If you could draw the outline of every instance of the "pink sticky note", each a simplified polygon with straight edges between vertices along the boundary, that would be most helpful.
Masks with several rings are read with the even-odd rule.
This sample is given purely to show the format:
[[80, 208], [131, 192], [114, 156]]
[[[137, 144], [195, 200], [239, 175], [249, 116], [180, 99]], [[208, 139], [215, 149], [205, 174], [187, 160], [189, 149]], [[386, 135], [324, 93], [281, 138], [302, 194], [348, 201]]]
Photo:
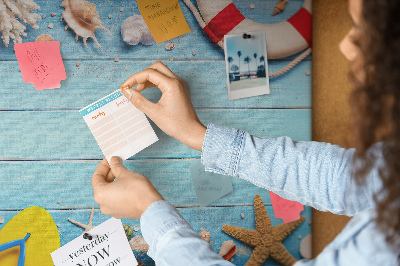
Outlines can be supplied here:
[[38, 41], [40, 42], [15, 43], [14, 48], [24, 82], [33, 84], [36, 90], [51, 89], [58, 88], [61, 86], [60, 81], [67, 78], [60, 52], [60, 42], [56, 41]]
[[290, 201], [283, 198], [270, 191], [270, 197], [274, 212], [276, 218], [280, 218], [285, 222], [283, 223], [288, 223], [296, 220], [300, 218], [300, 213], [304, 210], [304, 206], [300, 202]]

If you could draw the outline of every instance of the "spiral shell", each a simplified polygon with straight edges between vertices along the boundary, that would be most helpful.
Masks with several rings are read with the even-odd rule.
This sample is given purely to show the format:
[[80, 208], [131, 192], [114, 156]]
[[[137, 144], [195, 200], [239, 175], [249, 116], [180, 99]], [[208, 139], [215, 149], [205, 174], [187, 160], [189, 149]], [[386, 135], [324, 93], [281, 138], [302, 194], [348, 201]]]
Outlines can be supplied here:
[[93, 38], [96, 44], [102, 49], [101, 45], [100, 45], [95, 36], [95, 30], [100, 29], [104, 30], [111, 35], [110, 31], [102, 26], [102, 22], [96, 9], [96, 5], [87, 1], [83, 0], [64, 0], [61, 5], [66, 10], [62, 12], [61, 20], [64, 19], [67, 24], [65, 30], [69, 27], [76, 33], [76, 42], [79, 36], [83, 38], [83, 41], [87, 49], [88, 47], [86, 41], [89, 37]]
[[236, 252], [236, 246], [233, 241], [234, 240], [229, 240], [223, 242], [220, 248], [219, 255], [223, 257], [225, 260], [229, 260]]
[[272, 17], [273, 16], [283, 11], [284, 9], [285, 11], [286, 3], [289, 1], [287, 0], [279, 0], [272, 13]]

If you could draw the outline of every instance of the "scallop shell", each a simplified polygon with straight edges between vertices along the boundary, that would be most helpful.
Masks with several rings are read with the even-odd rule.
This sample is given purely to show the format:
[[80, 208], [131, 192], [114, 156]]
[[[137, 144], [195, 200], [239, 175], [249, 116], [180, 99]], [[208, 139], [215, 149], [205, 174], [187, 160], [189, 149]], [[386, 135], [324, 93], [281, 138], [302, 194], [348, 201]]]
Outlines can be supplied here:
[[84, 0], [64, 0], [61, 5], [66, 10], [62, 12], [61, 20], [64, 19], [67, 24], [65, 30], [69, 27], [76, 33], [76, 42], [79, 36], [83, 38], [83, 41], [87, 49], [88, 47], [86, 41], [89, 37], [93, 38], [96, 44], [102, 49], [101, 45], [100, 45], [95, 36], [95, 30], [100, 29], [104, 30], [111, 35], [111, 32], [107, 29], [103, 27], [98, 13], [96, 9], [96, 5], [92, 3], [88, 2]]
[[236, 246], [233, 241], [234, 240], [229, 240], [223, 242], [220, 248], [219, 255], [223, 257], [225, 260], [229, 260], [236, 252]]

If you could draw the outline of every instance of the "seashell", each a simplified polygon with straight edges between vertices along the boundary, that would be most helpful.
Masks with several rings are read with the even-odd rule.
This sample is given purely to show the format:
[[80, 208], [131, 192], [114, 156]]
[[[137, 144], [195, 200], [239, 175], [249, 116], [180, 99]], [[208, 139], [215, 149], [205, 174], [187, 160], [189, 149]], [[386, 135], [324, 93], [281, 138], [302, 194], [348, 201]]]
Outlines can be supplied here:
[[175, 46], [174, 43], [168, 43], [164, 46], [167, 51], [173, 50]]
[[301, 240], [300, 245], [300, 253], [303, 258], [307, 259], [311, 259], [312, 257], [312, 234], [309, 234]]
[[142, 236], [137, 236], [136, 234], [136, 236], [132, 238], [129, 242], [130, 246], [132, 250], [140, 251], [146, 253], [148, 252], [149, 246], [146, 242]]
[[94, 39], [95, 43], [102, 49], [101, 45], [100, 45], [95, 36], [95, 30], [100, 29], [104, 30], [111, 35], [111, 32], [107, 29], [103, 27], [98, 13], [96, 9], [96, 5], [92, 3], [88, 2], [84, 0], [64, 0], [61, 5], [66, 10], [62, 12], [61, 20], [64, 19], [67, 24], [65, 30], [69, 27], [76, 33], [76, 42], [79, 36], [83, 38], [83, 42], [88, 50], [88, 47], [86, 41], [89, 37]]
[[[42, 35], [37, 36], [35, 40], [34, 39], [35, 43], [37, 41], [54, 41], [53, 37], [50, 35], [46, 34], [42, 34]], [[61, 201], [59, 202], [57, 201], [58, 204], [62, 203], [61, 202]]]
[[223, 242], [220, 248], [219, 255], [223, 257], [225, 260], [229, 260], [236, 252], [236, 246], [233, 241], [234, 240], [229, 240]]
[[121, 34], [124, 42], [130, 45], [136, 45], [140, 42], [141, 44], [146, 46], [154, 44], [155, 40], [149, 30], [143, 19], [140, 15], [133, 15], [124, 20], [121, 26]]
[[140, 226], [139, 225], [135, 225], [133, 228], [135, 232], [139, 231], [140, 230]]
[[271, 16], [273, 16], [283, 11], [284, 9], [285, 11], [285, 7], [288, 0], [278, 0], [278, 2], [273, 11]]
[[201, 229], [201, 230], [199, 234], [202, 239], [207, 242], [210, 243], [210, 240], [211, 236], [209, 231], [202, 228]]
[[134, 228], [131, 225], [123, 224], [123, 226], [126, 236], [128, 240], [132, 237], [134, 232]]
[[4, 222], [4, 218], [0, 216], [0, 224], [3, 224]]

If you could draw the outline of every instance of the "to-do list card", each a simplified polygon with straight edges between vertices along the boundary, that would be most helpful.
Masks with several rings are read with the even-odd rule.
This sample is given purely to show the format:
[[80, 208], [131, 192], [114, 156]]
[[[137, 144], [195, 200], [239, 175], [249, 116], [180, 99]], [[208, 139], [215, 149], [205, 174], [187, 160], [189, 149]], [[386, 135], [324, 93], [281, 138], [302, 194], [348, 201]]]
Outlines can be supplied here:
[[156, 142], [158, 138], [146, 117], [144, 113], [139, 110], [118, 90], [79, 111], [83, 117], [101, 149], [108, 162], [112, 156], [117, 156], [125, 160], [147, 147]]

